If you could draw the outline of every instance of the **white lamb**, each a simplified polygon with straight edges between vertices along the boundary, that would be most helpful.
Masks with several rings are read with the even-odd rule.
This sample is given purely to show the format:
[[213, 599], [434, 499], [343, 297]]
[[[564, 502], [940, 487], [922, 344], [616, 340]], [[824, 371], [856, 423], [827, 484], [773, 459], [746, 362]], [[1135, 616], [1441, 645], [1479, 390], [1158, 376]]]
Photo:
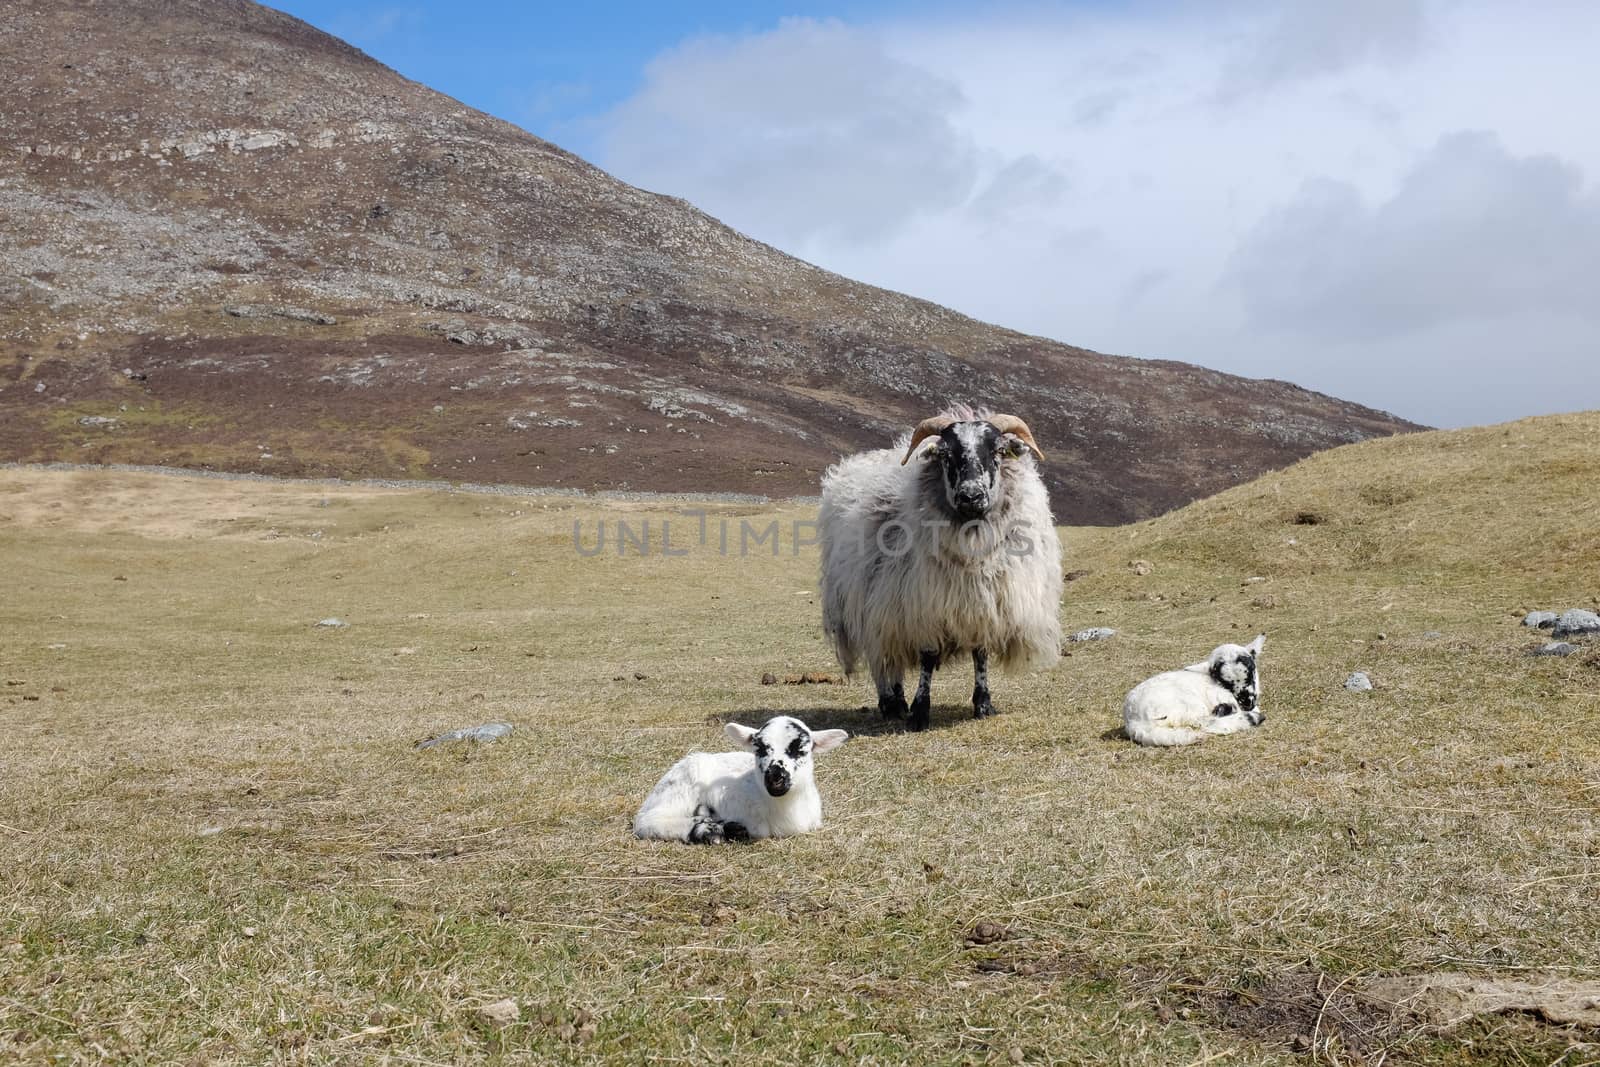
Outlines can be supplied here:
[[733, 722], [725, 726], [728, 737], [746, 750], [720, 753], [692, 752], [670, 768], [649, 794], [633, 821], [633, 833], [640, 838], [704, 844], [792, 835], [816, 830], [821, 824], [822, 808], [813, 773], [813, 755], [842, 745], [849, 735], [842, 729], [811, 731], [802, 721], [788, 716], [777, 716], [757, 730]]
[[1263, 723], [1266, 715], [1260, 710], [1261, 690], [1257, 659], [1264, 647], [1265, 635], [1258, 635], [1247, 647], [1229, 643], [1216, 648], [1206, 660], [1146, 679], [1127, 694], [1123, 708], [1124, 728], [1129, 738], [1141, 744], [1156, 746], [1188, 745], [1201, 741], [1206, 734], [1227, 734], [1250, 729]]

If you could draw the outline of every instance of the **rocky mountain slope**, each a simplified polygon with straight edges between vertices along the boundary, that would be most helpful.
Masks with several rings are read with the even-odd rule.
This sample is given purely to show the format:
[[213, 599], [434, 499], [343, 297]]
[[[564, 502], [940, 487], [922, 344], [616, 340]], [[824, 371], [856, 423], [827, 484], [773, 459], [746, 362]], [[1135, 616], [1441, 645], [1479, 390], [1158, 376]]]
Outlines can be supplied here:
[[1052, 458], [1046, 469], [1062, 522], [1104, 524], [1148, 516], [1334, 445], [1415, 428], [1397, 418], [1278, 382], [1241, 379], [1177, 363], [1111, 357], [986, 325], [926, 302], [849, 281], [743, 237], [682, 201], [632, 188], [550, 144], [414, 83], [305, 23], [245, 0], [15, 0], [0, 9], [0, 53], [9, 89], [0, 98], [0, 459], [159, 463], [275, 473], [440, 478], [582, 488], [807, 494], [835, 456], [886, 439], [955, 398], [1022, 414]]

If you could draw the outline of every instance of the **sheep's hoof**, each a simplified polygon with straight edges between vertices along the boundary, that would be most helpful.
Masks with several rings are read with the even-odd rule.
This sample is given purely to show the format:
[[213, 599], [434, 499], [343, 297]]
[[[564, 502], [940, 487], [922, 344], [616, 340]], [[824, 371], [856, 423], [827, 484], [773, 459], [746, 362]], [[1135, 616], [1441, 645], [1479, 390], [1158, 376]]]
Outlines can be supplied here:
[[727, 841], [747, 842], [751, 840], [751, 836], [748, 830], [743, 824], [736, 822], [727, 822], [721, 825], [723, 834]]
[[885, 719], [900, 719], [905, 717], [908, 709], [907, 702], [902, 694], [897, 693], [886, 695], [880, 695], [878, 705], [879, 712]]
[[930, 723], [930, 708], [931, 702], [918, 700], [912, 704], [906, 722], [907, 731], [918, 732], [928, 730]]
[[740, 833], [746, 833], [743, 826], [739, 824], [725, 824], [718, 822], [702, 820], [694, 823], [691, 827], [689, 835], [689, 843], [695, 844], [714, 845], [725, 844], [728, 838], [727, 831], [728, 826], [738, 826]]
[[973, 706], [975, 718], [987, 718], [998, 714], [997, 710], [990, 699], [985, 697], [980, 700], [974, 700]]

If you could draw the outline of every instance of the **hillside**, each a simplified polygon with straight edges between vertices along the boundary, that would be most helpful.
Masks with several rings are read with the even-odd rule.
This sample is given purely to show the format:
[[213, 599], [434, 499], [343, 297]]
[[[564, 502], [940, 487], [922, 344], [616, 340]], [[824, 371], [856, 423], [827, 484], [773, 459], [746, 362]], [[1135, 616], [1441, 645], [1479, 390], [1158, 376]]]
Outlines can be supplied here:
[[1442, 583], [1523, 579], [1559, 586], [1581, 575], [1591, 595], [1600, 594], [1600, 475], [1600, 412], [1532, 418], [1495, 426], [1416, 434], [1390, 440], [1366, 442], [1315, 455], [1297, 464], [1122, 532], [1154, 559], [1171, 551], [1194, 563], [1209, 560], [1221, 568], [1306, 576], [1335, 573], [1380, 575], [1389, 571], [1431, 567]]
[[1149, 516], [1330, 446], [1416, 428], [1400, 419], [1279, 382], [1246, 380], [1182, 364], [1111, 357], [989, 326], [920, 300], [850, 282], [739, 235], [682, 201], [632, 188], [552, 145], [412, 82], [300, 21], [243, 0], [68, 0], [7, 4], [0, 12], [0, 59], [8, 73], [0, 114], [8, 145], [0, 172], [0, 459], [154, 463], [296, 475], [391, 476], [570, 487], [808, 494], [836, 455], [884, 441], [954, 398], [1024, 414], [1053, 459], [1046, 472], [1064, 522], [1109, 524]]

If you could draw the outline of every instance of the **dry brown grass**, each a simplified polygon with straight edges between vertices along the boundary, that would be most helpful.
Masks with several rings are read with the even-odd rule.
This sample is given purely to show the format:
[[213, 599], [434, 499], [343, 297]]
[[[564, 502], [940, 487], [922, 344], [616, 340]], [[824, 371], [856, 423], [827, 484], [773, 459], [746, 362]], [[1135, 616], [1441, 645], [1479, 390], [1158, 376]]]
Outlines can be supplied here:
[[[1068, 586], [1064, 624], [1116, 626], [1112, 642], [1075, 647], [1054, 672], [997, 680], [998, 720], [968, 721], [966, 676], [940, 677], [933, 732], [889, 733], [866, 711], [867, 686], [760, 686], [760, 677], [830, 669], [816, 625], [814, 550], [733, 559], [696, 545], [687, 558], [576, 556], [572, 521], [674, 519], [674, 506], [231, 482], [108, 473], [0, 471], [0, 689], [6, 748], [1, 786], [0, 1059], [354, 1062], [560, 1061], [797, 1062], [1345, 1062], [1594, 1061], [1594, 1035], [1501, 1019], [1441, 1037], [1413, 1025], [1370, 1025], [1340, 998], [1361, 976], [1445, 970], [1600, 977], [1599, 655], [1534, 660], [1514, 610], [1592, 604], [1600, 591], [1600, 416], [1582, 416], [1356, 445], [1135, 528], [1066, 530], [1068, 566], [1093, 572]], [[627, 835], [630, 814], [660, 771], [690, 747], [719, 745], [718, 722], [781, 710], [859, 734], [819, 769], [829, 820], [816, 835], [718, 850], [639, 843]], [[1120, 695], [1137, 679], [1265, 630], [1266, 728], [1181, 751], [1141, 750], [1114, 736]], [[429, 732], [498, 719], [518, 724], [508, 743], [413, 750]], [[735, 521], [805, 518], [804, 509], [718, 508]], [[507, 996], [523, 1005], [516, 1023], [492, 1025], [476, 1009]], [[1341, 690], [1351, 669], [1371, 671], [1375, 693]]]

